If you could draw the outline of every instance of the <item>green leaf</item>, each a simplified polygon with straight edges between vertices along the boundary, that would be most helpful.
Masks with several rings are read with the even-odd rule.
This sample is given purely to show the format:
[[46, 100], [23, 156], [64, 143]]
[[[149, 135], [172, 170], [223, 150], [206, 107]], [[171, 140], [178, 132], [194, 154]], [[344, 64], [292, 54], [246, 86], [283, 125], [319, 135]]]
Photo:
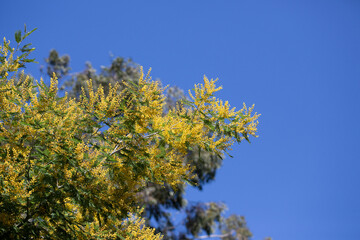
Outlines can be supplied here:
[[20, 43], [22, 39], [21, 38], [21, 31], [19, 30], [15, 32], [15, 39], [17, 43]]
[[25, 44], [22, 48], [26, 48], [30, 46], [31, 45], [33, 44], [31, 43], [27, 43], [29, 44]]
[[204, 123], [213, 131], [215, 131], [215, 128], [210, 120], [206, 119], [204, 119]]
[[241, 140], [239, 135], [237, 131], [234, 131], [236, 140], [238, 141], [236, 142], [240, 142]]
[[251, 143], [248, 137], [248, 134], [246, 133], [244, 133], [242, 134], [245, 139], [250, 143]]
[[35, 61], [35, 59], [24, 59], [21, 61], [25, 62], [29, 62], [27, 63], [33, 62], [37, 63]]
[[23, 40], [33, 32], [38, 29], [36, 28], [27, 33], [22, 37], [22, 41]]
[[217, 157], [218, 157], [222, 160], [223, 160], [223, 156], [222, 156], [218, 153], [216, 153]]
[[224, 151], [229, 157], [233, 158], [234, 157], [227, 152], [229, 151], [224, 150]]
[[19, 50], [22, 52], [30, 52], [35, 50], [35, 48], [28, 48], [24, 46], [25, 47], [23, 47]]

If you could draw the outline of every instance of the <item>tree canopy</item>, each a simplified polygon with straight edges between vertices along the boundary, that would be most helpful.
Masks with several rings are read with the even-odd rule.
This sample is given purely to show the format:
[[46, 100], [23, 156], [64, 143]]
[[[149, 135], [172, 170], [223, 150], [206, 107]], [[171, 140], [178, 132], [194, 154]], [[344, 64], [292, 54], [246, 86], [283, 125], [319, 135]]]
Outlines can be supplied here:
[[[216, 81], [204, 77], [204, 83], [196, 85], [189, 98], [185, 98], [179, 89], [174, 88], [166, 93], [160, 82], [151, 80], [150, 72], [145, 75], [140, 67], [121, 58], [115, 59], [109, 68], [104, 68], [101, 74], [95, 74], [91, 66], [73, 78], [72, 90], [60, 98], [58, 94], [58, 78], [64, 77], [69, 71], [69, 58], [60, 57], [53, 52], [48, 59], [48, 73], [53, 73], [48, 87], [42, 80], [38, 82], [18, 70], [33, 60], [27, 57], [33, 49], [27, 44], [22, 46], [23, 41], [31, 32], [15, 33], [16, 48], [12, 48], [6, 38], [0, 49], [0, 192], [0, 237], [6, 239], [135, 239], [152, 239], [171, 238], [187, 239], [191, 235], [195, 237], [203, 230], [207, 234], [213, 233], [214, 221], [220, 222], [223, 206], [213, 203], [193, 205], [187, 208], [186, 226], [188, 233], [175, 233], [171, 228], [171, 223], [164, 208], [180, 209], [186, 205], [182, 195], [185, 183], [195, 184], [201, 189], [203, 184], [214, 179], [216, 169], [220, 166], [222, 157], [233, 145], [256, 135], [258, 115], [244, 105], [242, 109], [237, 111], [226, 102], [215, 97], [215, 93], [222, 88], [215, 85]], [[250, 236], [244, 220], [237, 216], [229, 217], [222, 228], [224, 239], [245, 239]], [[149, 221], [153, 216], [158, 223], [156, 232]]]

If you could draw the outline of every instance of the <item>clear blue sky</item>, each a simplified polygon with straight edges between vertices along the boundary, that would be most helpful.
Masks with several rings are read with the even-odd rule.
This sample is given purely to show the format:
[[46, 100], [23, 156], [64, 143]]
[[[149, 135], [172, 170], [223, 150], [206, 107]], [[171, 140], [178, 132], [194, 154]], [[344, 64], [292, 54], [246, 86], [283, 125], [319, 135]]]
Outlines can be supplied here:
[[[213, 1], [103, 1], [59, 1], [55, 4], [50, 1], [5, 1], [1, 4], [0, 25], [0, 34], [14, 40], [13, 33], [25, 23], [31, 28], [39, 27], [29, 39], [37, 49], [33, 56], [42, 64], [50, 49], [55, 48], [62, 54], [70, 54], [73, 72], [83, 70], [85, 61], [91, 61], [96, 68], [110, 63], [109, 51], [116, 56], [130, 57], [146, 69], [152, 67], [152, 77], [161, 79], [165, 84], [176, 85], [184, 89], [191, 89], [194, 83], [201, 82], [204, 74], [211, 78], [219, 78], [219, 83], [224, 88], [218, 96], [229, 101], [234, 106], [242, 107], [242, 102], [256, 105], [256, 111], [262, 114], [259, 127], [259, 138], [253, 139], [252, 144], [243, 143], [233, 149], [234, 159], [227, 158], [214, 183], [207, 186], [203, 192], [190, 191], [187, 197], [192, 200], [223, 201], [229, 206], [229, 213], [245, 215], [255, 240], [270, 236], [275, 240], [360, 239], [360, 113], [359, 109], [360, 77], [360, 0], [301, 0], [295, 1], [263, 0]], [[33, 64], [28, 70], [38, 75], [38, 66]]]

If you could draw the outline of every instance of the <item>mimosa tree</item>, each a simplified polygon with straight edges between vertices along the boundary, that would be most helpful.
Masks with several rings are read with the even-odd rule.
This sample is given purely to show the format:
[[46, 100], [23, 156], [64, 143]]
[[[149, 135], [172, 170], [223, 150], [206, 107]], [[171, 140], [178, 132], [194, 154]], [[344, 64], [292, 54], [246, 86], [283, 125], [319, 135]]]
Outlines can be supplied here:
[[244, 105], [238, 112], [227, 103], [217, 98], [213, 95], [222, 88], [214, 86], [216, 81], [204, 78], [204, 83], [196, 85], [188, 102], [184, 100], [165, 114], [163, 110], [166, 100], [163, 89], [158, 82], [150, 80], [149, 72], [146, 76], [141, 72], [137, 82], [128, 81], [123, 83], [125, 87], [116, 84], [107, 86], [106, 93], [101, 85], [94, 91], [92, 79], [86, 82], [86, 86], [77, 100], [68, 96], [58, 97], [58, 81], [55, 72], [48, 87], [42, 80], [36, 82], [18, 70], [32, 60], [27, 57], [32, 50], [28, 44], [20, 48], [22, 42], [30, 33], [25, 30], [23, 36], [20, 31], [15, 34], [17, 48], [12, 48], [6, 38], [0, 50], [0, 239], [161, 239], [160, 235], [154, 234], [154, 229], [145, 226], [139, 207], [139, 193], [149, 184], [166, 185], [176, 189], [179, 184], [190, 182], [194, 177], [193, 169], [189, 163], [184, 163], [183, 159], [190, 149], [197, 148], [215, 154], [220, 157], [234, 144], [255, 135], [258, 115]]

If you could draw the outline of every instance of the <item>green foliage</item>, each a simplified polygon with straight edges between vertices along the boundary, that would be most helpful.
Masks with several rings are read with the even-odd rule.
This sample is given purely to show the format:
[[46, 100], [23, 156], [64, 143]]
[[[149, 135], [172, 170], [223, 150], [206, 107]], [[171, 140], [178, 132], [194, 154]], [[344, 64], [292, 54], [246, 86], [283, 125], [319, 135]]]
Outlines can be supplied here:
[[49, 56], [46, 60], [47, 66], [47, 73], [51, 78], [54, 72], [59, 79], [68, 74], [70, 67], [69, 68], [70, 57], [67, 55], [66, 55], [59, 57], [59, 56], [56, 50], [51, 50], [49, 54]]
[[252, 235], [251, 233], [246, 226], [246, 222], [244, 217], [238, 216], [236, 215], [232, 215], [227, 218], [221, 226], [222, 233], [224, 234], [223, 240], [245, 240], [249, 239]]

